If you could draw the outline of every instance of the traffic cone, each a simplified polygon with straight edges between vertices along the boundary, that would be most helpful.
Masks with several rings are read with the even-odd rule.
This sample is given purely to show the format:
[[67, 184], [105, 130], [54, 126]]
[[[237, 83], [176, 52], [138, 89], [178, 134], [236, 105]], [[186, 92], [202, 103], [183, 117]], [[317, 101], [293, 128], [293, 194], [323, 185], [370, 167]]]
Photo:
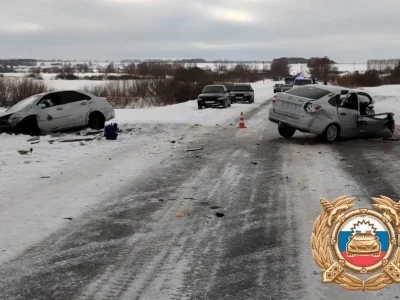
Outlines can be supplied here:
[[239, 125], [238, 128], [247, 128], [244, 122], [244, 120], [243, 113], [241, 112]]

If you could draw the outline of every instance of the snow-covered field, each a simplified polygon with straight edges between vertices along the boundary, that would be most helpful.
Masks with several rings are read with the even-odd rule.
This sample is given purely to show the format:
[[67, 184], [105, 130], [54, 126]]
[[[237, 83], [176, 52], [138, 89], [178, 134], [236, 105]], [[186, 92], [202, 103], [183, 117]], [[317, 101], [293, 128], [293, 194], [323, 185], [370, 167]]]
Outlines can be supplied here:
[[[333, 65], [335, 67], [341, 72], [354, 72], [356, 71], [363, 72], [367, 70], [367, 63], [338, 63]], [[309, 74], [309, 70], [306, 64], [289, 64], [291, 74], [303, 73], [305, 75]], [[217, 70], [221, 63], [198, 63], [196, 64], [186, 64], [186, 67], [192, 66], [190, 67], [196, 66], [200, 68], [206, 69]], [[30, 72], [31, 67], [20, 67], [15, 69], [18, 73], [4, 73], [3, 76], [11, 76], [18, 77], [23, 76]], [[270, 63], [245, 63], [250, 67], [254, 69], [260, 70], [265, 69], [270, 69]], [[93, 69], [94, 73], [76, 73], [74, 74], [80, 77], [100, 75], [98, 68], [94, 67]], [[58, 74], [53, 74], [43, 73], [42, 76], [45, 79], [53, 79]], [[225, 63], [223, 64], [226, 68], [230, 69], [234, 68], [238, 63]], [[116, 67], [122, 70], [126, 64], [115, 63]], [[105, 68], [108, 63], [100, 63], [96, 64], [101, 68]], [[81, 62], [71, 62], [72, 65], [75, 65]], [[46, 63], [45, 67], [49, 67], [50, 65]], [[108, 74], [111, 75], [122, 75], [120, 74]]]

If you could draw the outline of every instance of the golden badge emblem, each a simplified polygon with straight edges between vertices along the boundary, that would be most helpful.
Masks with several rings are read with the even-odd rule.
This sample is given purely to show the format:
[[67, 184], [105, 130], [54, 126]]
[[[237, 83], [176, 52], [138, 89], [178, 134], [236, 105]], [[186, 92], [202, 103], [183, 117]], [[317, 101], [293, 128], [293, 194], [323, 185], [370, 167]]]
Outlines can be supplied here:
[[[398, 242], [400, 229], [400, 203], [385, 196], [378, 198], [372, 198], [374, 202], [373, 209], [362, 208], [349, 211], [353, 204], [355, 197], [342, 196], [331, 202], [324, 198], [319, 199], [323, 209], [314, 224], [311, 240], [312, 252], [315, 262], [322, 270], [322, 282], [338, 284], [347, 290], [358, 291], [374, 291], [382, 289], [393, 283], [400, 283], [400, 254]], [[366, 278], [359, 278], [356, 274], [360, 276]]]

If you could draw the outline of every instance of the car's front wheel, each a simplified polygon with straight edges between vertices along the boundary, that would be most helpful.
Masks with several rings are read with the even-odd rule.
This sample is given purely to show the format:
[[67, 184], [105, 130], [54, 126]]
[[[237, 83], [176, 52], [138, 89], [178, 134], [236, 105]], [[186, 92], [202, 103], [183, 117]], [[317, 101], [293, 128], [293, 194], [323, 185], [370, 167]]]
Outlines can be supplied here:
[[278, 126], [278, 131], [281, 136], [288, 139], [292, 137], [296, 131], [296, 129], [290, 126], [281, 124], [283, 125], [281, 125]]
[[15, 128], [15, 133], [18, 134], [29, 135], [34, 136], [38, 136], [42, 133], [38, 125], [37, 119], [36, 115], [31, 115], [21, 120]]
[[105, 126], [105, 121], [106, 121], [102, 113], [98, 112], [92, 112], [89, 117], [89, 124], [88, 124], [91, 129], [99, 130], [104, 128]]
[[200, 103], [196, 103], [198, 104], [198, 108], [199, 110], [203, 108], [203, 107]]
[[340, 129], [338, 125], [336, 124], [331, 124], [327, 126], [322, 136], [321, 136], [323, 141], [326, 142], [330, 143], [334, 142], [338, 140], [340, 136]]

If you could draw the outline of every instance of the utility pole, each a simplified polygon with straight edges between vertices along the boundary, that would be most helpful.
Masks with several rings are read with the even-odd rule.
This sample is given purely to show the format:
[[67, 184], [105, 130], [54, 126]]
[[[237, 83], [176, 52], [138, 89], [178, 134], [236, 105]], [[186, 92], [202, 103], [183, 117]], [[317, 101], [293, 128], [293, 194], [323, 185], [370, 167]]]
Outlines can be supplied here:
[[264, 67], [265, 62], [263, 60], [262, 64], [263, 66], [262, 69], [263, 79], [263, 83], [264, 85], [265, 77], [265, 65]]

